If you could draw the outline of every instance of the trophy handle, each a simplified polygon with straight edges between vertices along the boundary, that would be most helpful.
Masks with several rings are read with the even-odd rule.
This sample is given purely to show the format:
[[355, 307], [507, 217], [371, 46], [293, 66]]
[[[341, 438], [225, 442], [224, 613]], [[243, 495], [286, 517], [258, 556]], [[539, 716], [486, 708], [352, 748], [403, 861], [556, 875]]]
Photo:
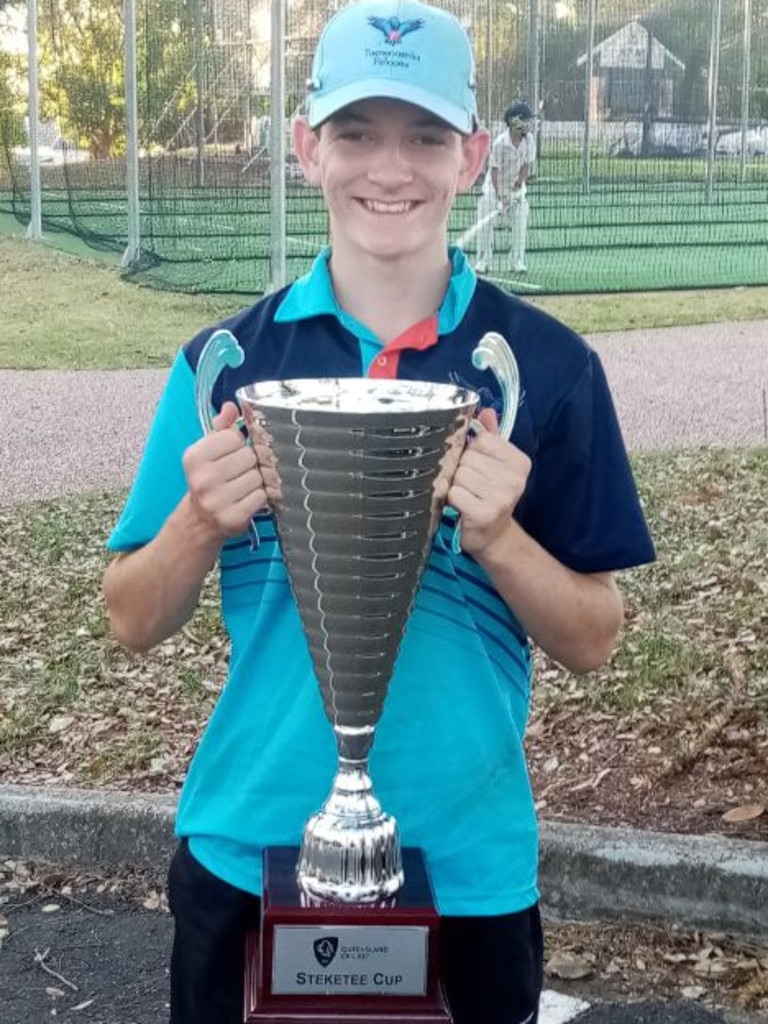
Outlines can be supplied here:
[[514, 427], [519, 403], [520, 387], [520, 379], [518, 365], [510, 347], [503, 336], [496, 332], [488, 332], [481, 339], [472, 354], [473, 365], [480, 370], [490, 370], [496, 378], [502, 393], [502, 414], [499, 425], [499, 433], [503, 436], [509, 438]]
[[[225, 329], [219, 329], [213, 333], [205, 344], [198, 360], [196, 371], [196, 382], [195, 393], [197, 414], [204, 433], [208, 436], [213, 430], [213, 421], [215, 410], [212, 405], [212, 393], [216, 382], [224, 367], [236, 368], [242, 365], [245, 357], [242, 348], [233, 333]], [[252, 550], [259, 547], [259, 539], [255, 521], [251, 519], [248, 529]], [[243, 419], [236, 421], [239, 427], [243, 427]]]
[[[499, 424], [499, 434], [506, 438], [510, 438], [516, 419], [520, 393], [520, 378], [518, 365], [510, 347], [503, 336], [496, 332], [487, 332], [478, 343], [472, 354], [473, 365], [479, 370], [491, 370], [499, 385], [502, 397], [502, 413]], [[452, 549], [454, 554], [461, 553], [461, 522], [460, 517], [456, 523], [452, 540]], [[476, 418], [470, 428], [473, 433], [479, 433], [484, 428]]]
[[244, 352], [233, 334], [225, 329], [219, 329], [212, 334], [203, 348], [198, 361], [196, 373], [196, 404], [199, 421], [206, 435], [213, 431], [213, 420], [215, 413], [212, 404], [212, 392], [219, 375], [225, 367], [236, 368], [243, 364]]

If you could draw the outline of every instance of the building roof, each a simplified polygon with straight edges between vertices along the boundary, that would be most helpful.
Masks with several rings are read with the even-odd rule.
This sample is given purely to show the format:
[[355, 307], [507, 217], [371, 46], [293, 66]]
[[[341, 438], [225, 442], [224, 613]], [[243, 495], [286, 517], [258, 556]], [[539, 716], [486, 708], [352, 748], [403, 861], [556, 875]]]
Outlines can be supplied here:
[[[599, 60], [600, 66], [604, 68], [647, 68], [649, 40], [651, 48], [651, 67], [655, 70], [662, 70], [668, 62], [672, 62], [681, 70], [685, 70], [685, 64], [657, 39], [651, 35], [646, 27], [639, 20], [633, 20], [595, 46], [593, 53]], [[586, 53], [577, 58], [577, 66], [583, 66], [587, 60]]]

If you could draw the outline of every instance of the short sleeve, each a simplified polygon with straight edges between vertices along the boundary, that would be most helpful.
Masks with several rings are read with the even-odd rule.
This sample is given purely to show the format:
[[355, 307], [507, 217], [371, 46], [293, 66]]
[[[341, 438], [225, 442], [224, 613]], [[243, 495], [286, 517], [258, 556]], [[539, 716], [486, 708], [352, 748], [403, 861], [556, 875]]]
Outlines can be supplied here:
[[187, 491], [182, 459], [185, 450], [202, 436], [202, 429], [197, 416], [195, 398], [195, 377], [184, 353], [180, 350], [172, 366], [155, 414], [135, 479], [122, 512], [107, 542], [107, 547], [114, 551], [129, 551], [142, 546], [152, 540]]
[[522, 526], [559, 561], [578, 572], [596, 572], [617, 570], [650, 562], [656, 556], [642, 509], [603, 367], [595, 353], [590, 351], [585, 367], [571, 388], [555, 406], [539, 437], [528, 486], [515, 514]]
[[502, 139], [498, 138], [492, 144], [489, 161], [489, 168], [501, 169], [502, 163]]

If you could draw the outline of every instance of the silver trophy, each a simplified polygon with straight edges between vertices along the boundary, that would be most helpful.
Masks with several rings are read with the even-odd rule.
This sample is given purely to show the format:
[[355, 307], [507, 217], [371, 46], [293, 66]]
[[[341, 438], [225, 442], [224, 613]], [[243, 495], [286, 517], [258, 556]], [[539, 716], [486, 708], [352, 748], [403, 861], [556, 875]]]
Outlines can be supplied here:
[[[281, 481], [281, 497], [274, 510], [280, 543], [319, 684], [326, 714], [337, 738], [339, 764], [329, 797], [305, 825], [297, 869], [298, 884], [310, 899], [373, 903], [393, 896], [404, 882], [397, 822], [383, 811], [372, 789], [367, 762], [401, 641], [450, 487], [479, 399], [475, 391], [447, 384], [358, 378], [264, 381], [237, 390], [237, 396], [251, 440], [261, 459], [274, 464]], [[231, 333], [214, 333], [198, 365], [198, 412], [206, 430], [211, 428], [210, 393], [222, 366], [240, 366], [243, 354]], [[475, 364], [484, 370], [499, 364], [506, 409], [517, 410], [516, 368], [504, 340], [487, 334], [475, 352]]]

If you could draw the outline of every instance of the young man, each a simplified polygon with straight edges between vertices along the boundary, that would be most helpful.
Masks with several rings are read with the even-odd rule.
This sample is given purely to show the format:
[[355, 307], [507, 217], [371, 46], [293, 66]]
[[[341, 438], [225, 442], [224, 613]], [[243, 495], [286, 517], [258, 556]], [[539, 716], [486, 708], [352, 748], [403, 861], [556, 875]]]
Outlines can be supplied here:
[[508, 269], [515, 274], [526, 273], [525, 254], [529, 206], [526, 196], [526, 183], [532, 171], [536, 154], [534, 134], [531, 130], [534, 114], [525, 102], [515, 102], [504, 113], [506, 129], [493, 143], [482, 194], [478, 204], [477, 219], [478, 223], [476, 272], [487, 273], [492, 266], [494, 231], [497, 215], [501, 215], [511, 231], [511, 245]]
[[[189, 769], [178, 811], [180, 846], [169, 872], [169, 897], [176, 927], [171, 974], [173, 1024], [236, 1024], [242, 1017], [243, 935], [259, 921], [262, 849], [269, 844], [298, 844], [304, 823], [326, 798], [337, 757], [268, 509], [280, 487], [236, 429], [235, 389], [254, 380], [359, 375], [461, 383], [481, 393], [483, 432], [466, 448], [448, 498], [462, 517], [462, 554], [451, 551], [452, 519], [441, 525], [406, 633], [372, 751], [371, 773], [382, 805], [398, 819], [403, 844], [424, 849], [441, 915], [441, 966], [455, 1024], [531, 1024], [536, 1021], [542, 977], [542, 936], [538, 910], [536, 819], [522, 747], [531, 687], [529, 637], [574, 672], [588, 671], [609, 657], [622, 619], [622, 603], [611, 573], [654, 557], [601, 366], [585, 343], [558, 322], [477, 278], [460, 251], [447, 248], [447, 218], [457, 192], [471, 187], [485, 162], [489, 136], [477, 125], [472, 54], [465, 32], [451, 15], [413, 0], [364, 0], [341, 10], [328, 24], [318, 45], [305, 116], [295, 124], [295, 149], [308, 182], [323, 189], [332, 240], [305, 277], [225, 322], [245, 351], [244, 366], [222, 373], [214, 393], [216, 432], [202, 438], [194, 401], [195, 368], [212, 329], [204, 330], [179, 353], [171, 372], [135, 483], [109, 544], [119, 554], [107, 570], [104, 586], [114, 633], [125, 645], [143, 651], [176, 631], [193, 614], [204, 578], [219, 561], [223, 614], [232, 641], [230, 675]], [[488, 329], [505, 335], [519, 363], [523, 391], [512, 439], [498, 435], [500, 395], [493, 375], [473, 367], [471, 352]], [[245, 531], [255, 514], [262, 543], [252, 551]]]

